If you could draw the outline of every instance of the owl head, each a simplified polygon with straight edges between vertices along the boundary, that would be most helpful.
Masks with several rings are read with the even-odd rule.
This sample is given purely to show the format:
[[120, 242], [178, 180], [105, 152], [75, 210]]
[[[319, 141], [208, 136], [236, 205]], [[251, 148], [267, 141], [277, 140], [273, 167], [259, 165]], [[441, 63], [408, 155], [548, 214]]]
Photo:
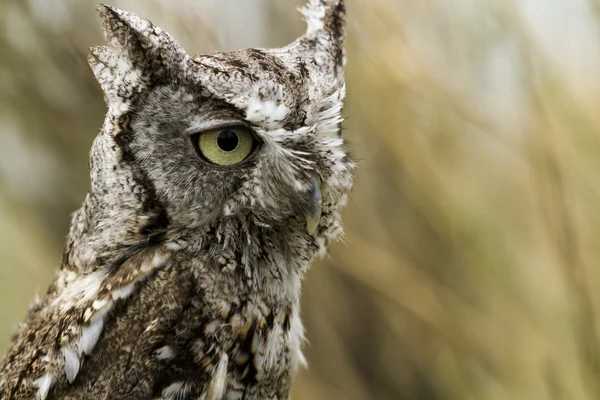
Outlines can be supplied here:
[[147, 243], [153, 241], [168, 241], [171, 247], [193, 249], [207, 248], [211, 236], [221, 248], [246, 246], [256, 240], [280, 248], [280, 254], [298, 255], [306, 261], [324, 248], [327, 242], [341, 233], [339, 212], [352, 185], [351, 172], [354, 164], [347, 155], [341, 134], [342, 110], [345, 88], [343, 73], [345, 12], [343, 0], [312, 0], [303, 11], [308, 25], [306, 33], [290, 45], [275, 49], [255, 49], [191, 56], [164, 30], [133, 14], [105, 5], [99, 7], [102, 29], [108, 45], [92, 48], [89, 63], [104, 93], [108, 109], [104, 124], [91, 150], [91, 189], [89, 197], [96, 205], [97, 230], [105, 233], [99, 236], [108, 243]]

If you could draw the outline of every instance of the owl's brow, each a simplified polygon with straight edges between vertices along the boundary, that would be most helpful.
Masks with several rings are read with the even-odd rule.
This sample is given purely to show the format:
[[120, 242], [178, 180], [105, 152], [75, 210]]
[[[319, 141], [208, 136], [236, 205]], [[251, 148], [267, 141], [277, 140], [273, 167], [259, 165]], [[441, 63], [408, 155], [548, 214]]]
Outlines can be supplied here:
[[253, 131], [252, 126], [242, 119], [221, 119], [215, 120], [203, 121], [199, 123], [195, 123], [191, 126], [184, 130], [184, 134], [189, 135], [193, 135], [209, 130], [213, 130], [231, 127], [236, 126], [242, 126], [249, 129]]

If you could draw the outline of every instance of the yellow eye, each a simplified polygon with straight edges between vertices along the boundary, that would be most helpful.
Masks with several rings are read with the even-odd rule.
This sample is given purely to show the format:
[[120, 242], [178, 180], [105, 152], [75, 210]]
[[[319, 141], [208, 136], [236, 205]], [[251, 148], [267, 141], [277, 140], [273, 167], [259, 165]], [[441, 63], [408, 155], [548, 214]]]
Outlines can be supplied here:
[[244, 127], [226, 127], [207, 131], [199, 134], [194, 140], [197, 140], [197, 148], [201, 156], [209, 162], [217, 165], [230, 166], [241, 162], [248, 157], [255, 147], [255, 139], [250, 130]]

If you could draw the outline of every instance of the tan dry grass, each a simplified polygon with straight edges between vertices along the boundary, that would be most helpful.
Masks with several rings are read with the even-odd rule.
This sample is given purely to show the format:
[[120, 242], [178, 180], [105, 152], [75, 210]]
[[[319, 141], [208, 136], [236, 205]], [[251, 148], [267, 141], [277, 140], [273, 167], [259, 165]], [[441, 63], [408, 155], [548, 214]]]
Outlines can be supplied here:
[[[571, 60], [559, 56], [569, 49], [544, 47], [517, 1], [349, 0], [350, 20], [346, 133], [360, 162], [356, 187], [346, 214], [347, 235], [344, 242], [334, 246], [329, 257], [310, 271], [304, 291], [303, 308], [310, 343], [307, 352], [310, 368], [301, 373], [294, 391], [296, 399], [594, 399], [600, 397], [598, 331], [600, 236], [599, 189], [600, 153], [597, 79], [565, 67]], [[57, 263], [68, 214], [85, 192], [85, 155], [102, 114], [100, 95], [83, 61], [85, 46], [97, 43], [100, 37], [89, 34], [92, 12], [81, 5], [71, 8], [79, 17], [65, 32], [50, 30], [31, 16], [26, 4], [3, 0], [21, 13], [24, 32], [34, 39], [33, 45], [50, 49], [32, 54], [1, 36], [3, 48], [8, 49], [0, 60], [0, 124], [18, 126], [27, 143], [59, 161], [53, 180], [69, 183], [39, 191], [26, 199], [0, 176], [0, 236], [2, 243], [0, 318], [3, 326], [20, 318], [35, 287], [44, 287]], [[208, 22], [202, 4], [182, 3], [180, 17], [170, 13], [167, 3], [146, 2], [145, 14], [171, 30], [197, 51], [215, 48], [220, 26], [201, 30], [202, 44], [195, 42], [194, 12]], [[258, 3], [270, 17], [271, 46], [297, 34], [297, 16], [289, 11], [289, 2]], [[48, 74], [69, 83], [61, 96], [82, 98], [87, 105], [49, 100], [38, 84], [25, 84], [27, 77]], [[581, 23], [600, 27], [600, 2], [589, 0], [589, 13]], [[34, 153], [22, 155], [28, 163], [37, 160]], [[0, 148], [5, 158], [11, 149]], [[124, 2], [130, 8], [143, 6]]]

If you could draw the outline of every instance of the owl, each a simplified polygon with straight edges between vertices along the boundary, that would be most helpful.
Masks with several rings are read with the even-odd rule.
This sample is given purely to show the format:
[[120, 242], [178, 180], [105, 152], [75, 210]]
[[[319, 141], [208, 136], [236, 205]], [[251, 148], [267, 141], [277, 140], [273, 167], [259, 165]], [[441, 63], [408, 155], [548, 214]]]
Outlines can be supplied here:
[[0, 366], [0, 399], [172, 399], [288, 399], [294, 375], [305, 362], [301, 349], [305, 337], [298, 310], [301, 282], [313, 258], [325, 254], [327, 244], [342, 233], [340, 213], [352, 184], [353, 160], [348, 156], [341, 133], [344, 81], [345, 6], [342, 0], [313, 0], [302, 10], [308, 25], [306, 33], [291, 44], [279, 49], [254, 49], [190, 56], [166, 31], [129, 12], [104, 5], [97, 7], [107, 45], [90, 49], [89, 64], [104, 93], [108, 111], [90, 152], [90, 189], [81, 208], [73, 216], [59, 272], [43, 298], [32, 305], [24, 322], [16, 328], [11, 345]]

